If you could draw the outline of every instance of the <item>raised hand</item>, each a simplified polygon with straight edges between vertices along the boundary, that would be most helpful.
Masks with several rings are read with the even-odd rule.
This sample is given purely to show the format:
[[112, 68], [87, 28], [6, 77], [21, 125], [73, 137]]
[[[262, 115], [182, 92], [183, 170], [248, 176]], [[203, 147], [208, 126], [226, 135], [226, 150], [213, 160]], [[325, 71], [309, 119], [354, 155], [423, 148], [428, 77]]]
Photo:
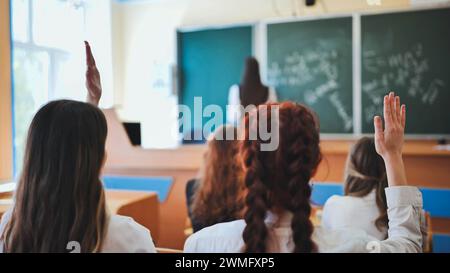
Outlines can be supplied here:
[[406, 185], [406, 177], [402, 157], [402, 151], [404, 140], [404, 133], [406, 122], [406, 106], [400, 104], [400, 97], [396, 96], [394, 92], [391, 92], [390, 94], [384, 97], [384, 130], [383, 127], [382, 117], [376, 116], [374, 120], [375, 134], [375, 144], [377, 153], [382, 156], [385, 162], [389, 185], [391, 186]]
[[376, 150], [383, 158], [393, 154], [401, 155], [404, 139], [404, 131], [406, 123], [406, 109], [405, 105], [400, 106], [400, 96], [395, 96], [395, 92], [391, 92], [390, 94], [384, 97], [384, 131], [383, 129], [383, 125], [381, 117], [377, 116], [374, 121]]
[[95, 59], [94, 59], [90, 45], [87, 41], [85, 41], [87, 70], [86, 73], [86, 87], [88, 91], [87, 98], [87, 102], [92, 104], [98, 106], [102, 94], [102, 90], [100, 74], [96, 66]]

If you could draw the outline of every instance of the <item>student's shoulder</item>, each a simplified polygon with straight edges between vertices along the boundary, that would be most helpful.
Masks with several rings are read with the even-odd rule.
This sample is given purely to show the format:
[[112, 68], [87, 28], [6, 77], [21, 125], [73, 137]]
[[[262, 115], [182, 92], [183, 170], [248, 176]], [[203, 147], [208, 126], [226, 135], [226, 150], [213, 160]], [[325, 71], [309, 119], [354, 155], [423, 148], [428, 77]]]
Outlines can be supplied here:
[[146, 228], [134, 221], [134, 219], [130, 217], [118, 215], [112, 215], [110, 218], [110, 222], [109, 226], [110, 230], [112, 228], [116, 229], [121, 228], [131, 228], [135, 230], [141, 230]]
[[118, 232], [122, 232], [122, 230], [124, 234], [128, 234], [129, 236], [140, 237], [147, 237], [147, 239], [150, 235], [150, 231], [145, 227], [134, 221], [134, 219], [130, 217], [123, 216], [117, 215], [112, 215], [110, 221], [109, 231]]
[[344, 215], [347, 213], [351, 213], [348, 211], [353, 209], [359, 205], [358, 200], [353, 200], [356, 198], [349, 196], [332, 195], [325, 203], [323, 209], [323, 214], [325, 218], [334, 217], [336, 217], [336, 213], [339, 215]]
[[243, 243], [242, 238], [242, 234], [246, 224], [244, 220], [237, 220], [235, 221], [217, 224], [213, 226], [207, 227], [195, 233], [188, 238], [185, 245], [185, 252], [239, 252]]
[[104, 247], [104, 252], [156, 252], [156, 250], [149, 230], [143, 226], [134, 221], [132, 218], [118, 215], [113, 215], [110, 219]]
[[352, 217], [353, 213], [360, 211], [363, 209], [372, 208], [373, 204], [372, 199], [358, 197], [352, 196], [342, 196], [334, 195], [327, 200], [323, 208], [323, 214], [325, 218], [331, 217], [336, 219], [338, 214], [342, 221], [344, 218], [343, 217]]
[[197, 235], [199, 239], [200, 238], [209, 238], [227, 236], [231, 236], [236, 235], [241, 236], [246, 224], [244, 220], [237, 220], [235, 221], [221, 223], [208, 227], [205, 228], [201, 230], [194, 235]]
[[334, 195], [330, 197], [329, 197], [327, 201], [325, 202], [325, 206], [336, 205], [347, 201], [347, 196]]

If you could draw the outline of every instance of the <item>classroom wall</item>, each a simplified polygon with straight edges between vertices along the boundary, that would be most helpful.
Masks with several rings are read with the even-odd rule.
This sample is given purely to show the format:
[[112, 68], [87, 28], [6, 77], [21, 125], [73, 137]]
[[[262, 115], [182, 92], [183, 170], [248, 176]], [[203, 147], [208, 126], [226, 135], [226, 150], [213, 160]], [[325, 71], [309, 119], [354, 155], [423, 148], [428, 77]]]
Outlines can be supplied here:
[[154, 76], [151, 72], [159, 65], [163, 67], [164, 73], [169, 73], [170, 66], [176, 64], [176, 29], [180, 27], [189, 27], [254, 22], [262, 19], [317, 15], [332, 13], [346, 13], [356, 11], [379, 10], [406, 8], [410, 6], [410, 0], [382, 0], [382, 6], [369, 6], [366, 0], [347, 0], [343, 1], [329, 0], [318, 1], [317, 5], [313, 7], [304, 7], [304, 1], [278, 0], [165, 0], [148, 1], [132, 1], [128, 3], [113, 2], [113, 33], [114, 47], [113, 51], [114, 65], [114, 83], [117, 109], [121, 118], [127, 120], [136, 120], [145, 123], [156, 122], [150, 118], [151, 109], [150, 102], [161, 103], [165, 98], [159, 100], [152, 97], [151, 92], [156, 93], [150, 86]]
[[[174, 147], [178, 144], [167, 128], [171, 126], [176, 126], [175, 119], [169, 116], [170, 109], [175, 109], [177, 102], [176, 96], [171, 94], [170, 69], [176, 61], [175, 32], [176, 27], [181, 24], [185, 8], [186, 1], [180, 1], [167, 1], [161, 4], [158, 0], [153, 4], [123, 4], [113, 3], [112, 11], [113, 19], [113, 38], [115, 42], [113, 54], [116, 104], [116, 108], [122, 120], [131, 121], [139, 121], [142, 125], [143, 146], [148, 147], [148, 143], [158, 142], [166, 148]], [[160, 126], [164, 128], [156, 133], [151, 129]], [[162, 116], [156, 109], [168, 109]]]
[[11, 179], [13, 174], [12, 157], [12, 126], [11, 95], [11, 58], [10, 51], [11, 53], [10, 42], [10, 14], [9, 1], [0, 1], [0, 82], [0, 182]]

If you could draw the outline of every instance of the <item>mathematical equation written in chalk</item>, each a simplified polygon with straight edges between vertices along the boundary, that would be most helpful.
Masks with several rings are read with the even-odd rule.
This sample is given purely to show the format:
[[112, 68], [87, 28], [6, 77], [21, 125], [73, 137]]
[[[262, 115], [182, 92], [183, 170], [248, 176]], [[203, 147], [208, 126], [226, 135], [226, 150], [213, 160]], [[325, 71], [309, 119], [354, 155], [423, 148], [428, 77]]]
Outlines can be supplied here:
[[353, 118], [351, 113], [346, 108], [340, 93], [341, 86], [339, 79], [340, 74], [338, 67], [340, 57], [337, 50], [322, 50], [319, 45], [315, 50], [292, 51], [279, 61], [270, 62], [268, 69], [268, 79], [270, 84], [276, 87], [282, 86], [297, 89], [302, 93], [303, 99], [309, 106], [313, 107], [322, 100], [329, 100], [337, 115], [342, 122], [345, 131], [350, 132], [353, 127]]
[[363, 51], [363, 72], [367, 74], [370, 79], [362, 83], [362, 91], [369, 99], [371, 104], [363, 108], [363, 117], [366, 122], [371, 122], [375, 113], [381, 112], [383, 100], [382, 99], [384, 94], [389, 91], [401, 92], [402, 95], [419, 101], [425, 105], [432, 105], [439, 100], [439, 96], [448, 84], [444, 79], [432, 77], [433, 66], [432, 68], [429, 60], [424, 54], [424, 46], [420, 43], [415, 43], [407, 51], [388, 54], [384, 54], [371, 50]]

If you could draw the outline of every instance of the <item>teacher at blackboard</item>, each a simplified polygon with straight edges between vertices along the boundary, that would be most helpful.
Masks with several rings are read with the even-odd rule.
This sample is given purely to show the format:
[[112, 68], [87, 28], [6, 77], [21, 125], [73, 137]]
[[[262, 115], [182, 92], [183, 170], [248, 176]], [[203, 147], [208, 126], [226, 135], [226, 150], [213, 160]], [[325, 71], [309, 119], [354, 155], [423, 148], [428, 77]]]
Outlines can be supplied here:
[[261, 81], [259, 66], [258, 62], [255, 58], [251, 57], [246, 59], [244, 73], [240, 84], [232, 86], [229, 91], [228, 105], [230, 106], [227, 112], [227, 123], [234, 125], [238, 125], [243, 117], [243, 114], [240, 107], [235, 107], [242, 105], [244, 108], [250, 105], [258, 106], [270, 102], [277, 102], [277, 98], [276, 91], [272, 88], [264, 85]]

